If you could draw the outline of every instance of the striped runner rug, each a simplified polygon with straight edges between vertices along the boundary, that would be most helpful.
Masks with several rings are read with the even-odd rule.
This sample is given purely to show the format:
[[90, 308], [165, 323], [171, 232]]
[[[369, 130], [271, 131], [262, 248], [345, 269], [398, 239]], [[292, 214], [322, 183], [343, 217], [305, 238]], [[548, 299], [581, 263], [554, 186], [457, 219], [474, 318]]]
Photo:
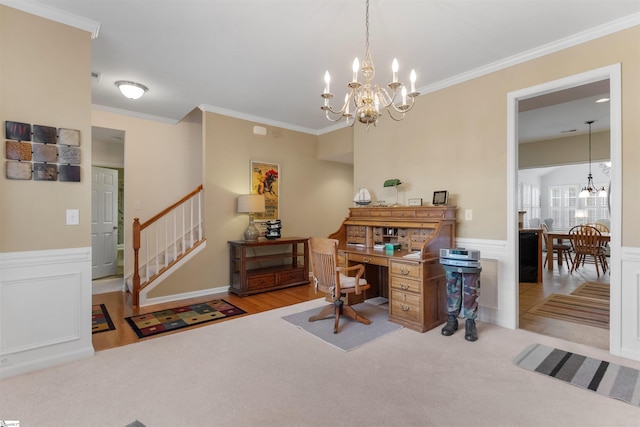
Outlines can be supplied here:
[[543, 374], [566, 382], [581, 388], [593, 391], [601, 395], [620, 400], [640, 407], [640, 370], [623, 366], [538, 344], [533, 344], [528, 347], [514, 359], [515, 365], [527, 370]]
[[584, 282], [570, 294], [576, 296], [594, 298], [609, 301], [610, 297], [610, 286], [608, 283], [590, 282]]
[[609, 301], [602, 299], [585, 297], [573, 295], [553, 294], [542, 302], [528, 310], [527, 313], [597, 327], [604, 329], [609, 329]]

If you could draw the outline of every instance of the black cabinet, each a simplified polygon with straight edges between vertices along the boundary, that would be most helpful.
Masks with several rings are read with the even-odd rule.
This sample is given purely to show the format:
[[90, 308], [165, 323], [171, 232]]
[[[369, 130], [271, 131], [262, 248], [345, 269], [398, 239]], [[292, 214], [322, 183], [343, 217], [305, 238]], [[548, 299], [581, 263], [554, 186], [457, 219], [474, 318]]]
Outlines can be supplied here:
[[542, 230], [534, 229], [522, 229], [519, 233], [519, 282], [525, 282], [542, 283]]

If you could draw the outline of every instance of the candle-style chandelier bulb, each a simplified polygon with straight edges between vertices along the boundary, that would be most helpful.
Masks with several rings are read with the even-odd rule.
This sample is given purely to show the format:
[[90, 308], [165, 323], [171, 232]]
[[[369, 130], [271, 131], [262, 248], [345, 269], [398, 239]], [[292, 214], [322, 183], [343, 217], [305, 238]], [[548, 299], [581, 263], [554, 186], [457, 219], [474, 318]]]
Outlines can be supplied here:
[[[399, 64], [395, 57], [392, 63], [392, 80], [384, 88], [372, 83], [375, 73], [375, 67], [369, 49], [369, 0], [366, 0], [366, 43], [365, 56], [361, 63], [356, 56], [352, 66], [353, 76], [352, 81], [347, 84], [348, 89], [344, 103], [340, 109], [335, 109], [330, 105], [330, 101], [334, 96], [330, 91], [330, 76], [327, 70], [325, 74], [325, 87], [322, 96], [324, 103], [321, 107], [329, 121], [335, 122], [345, 119], [350, 127], [357, 121], [367, 125], [367, 131], [370, 124], [377, 125], [382, 110], [386, 110], [391, 118], [396, 121], [402, 120], [407, 112], [413, 108], [416, 97], [420, 95], [415, 89], [416, 75], [415, 70], [411, 70], [410, 77], [410, 92], [398, 79]], [[363, 75], [363, 84], [358, 81], [358, 73]], [[350, 104], [354, 109], [354, 113], [350, 114]]]

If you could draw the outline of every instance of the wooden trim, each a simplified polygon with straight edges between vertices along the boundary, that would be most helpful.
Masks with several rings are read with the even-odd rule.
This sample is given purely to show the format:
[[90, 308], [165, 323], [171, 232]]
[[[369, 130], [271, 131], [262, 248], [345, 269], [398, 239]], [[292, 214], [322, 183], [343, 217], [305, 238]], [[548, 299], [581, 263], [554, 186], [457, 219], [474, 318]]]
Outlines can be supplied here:
[[141, 230], [142, 230], [149, 226], [158, 220], [177, 207], [185, 202], [198, 193], [203, 190], [203, 185], [199, 185], [198, 187], [189, 193], [181, 199], [175, 203], [168, 207], [140, 225]]

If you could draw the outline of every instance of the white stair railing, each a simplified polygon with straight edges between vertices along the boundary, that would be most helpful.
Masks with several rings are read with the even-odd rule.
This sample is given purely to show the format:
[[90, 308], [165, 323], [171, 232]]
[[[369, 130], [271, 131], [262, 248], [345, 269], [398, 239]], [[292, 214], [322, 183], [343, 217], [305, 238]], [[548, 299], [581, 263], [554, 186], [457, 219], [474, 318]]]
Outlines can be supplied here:
[[[143, 289], [200, 244], [204, 241], [202, 222], [202, 198], [203, 186], [201, 185], [180, 200], [156, 215], [144, 223], [140, 223], [139, 218], [134, 218], [133, 231], [134, 271], [132, 282], [133, 306], [139, 306], [139, 293]], [[142, 259], [143, 264], [139, 265]], [[177, 231], [181, 228], [181, 232]]]

